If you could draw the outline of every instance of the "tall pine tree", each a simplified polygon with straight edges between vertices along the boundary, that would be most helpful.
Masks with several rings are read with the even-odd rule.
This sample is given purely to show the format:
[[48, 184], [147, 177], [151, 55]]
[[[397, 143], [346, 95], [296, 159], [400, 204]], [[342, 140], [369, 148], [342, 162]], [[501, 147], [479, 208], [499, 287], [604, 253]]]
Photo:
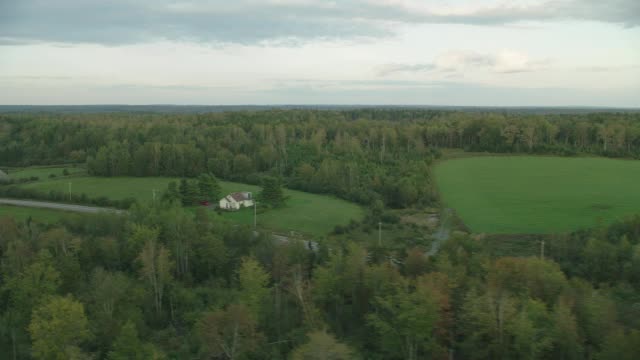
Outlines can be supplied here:
[[262, 182], [263, 189], [259, 197], [263, 204], [271, 207], [280, 207], [284, 205], [285, 199], [281, 186], [281, 184], [279, 180], [273, 177], [265, 177]]

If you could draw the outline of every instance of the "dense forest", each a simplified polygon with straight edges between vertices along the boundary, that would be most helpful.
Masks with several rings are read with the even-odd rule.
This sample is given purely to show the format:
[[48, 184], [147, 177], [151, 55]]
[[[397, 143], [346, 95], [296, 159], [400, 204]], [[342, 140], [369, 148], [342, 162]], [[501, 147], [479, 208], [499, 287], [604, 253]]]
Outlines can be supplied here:
[[[152, 204], [133, 203], [126, 214], [77, 215], [51, 225], [0, 217], [0, 357], [10, 359], [589, 359], [640, 359], [640, 216], [571, 233], [548, 236], [546, 253], [535, 256], [497, 256], [480, 236], [457, 230], [435, 255], [426, 256], [424, 249], [409, 240], [429, 229], [397, 221], [397, 211], [440, 206], [429, 169], [447, 147], [476, 152], [549, 154], [572, 157], [585, 154], [631, 158], [640, 158], [640, 113], [608, 113], [569, 115], [536, 115], [456, 112], [413, 109], [363, 110], [282, 110], [195, 114], [0, 114], [0, 166], [12, 167], [63, 163], [85, 165], [94, 176], [170, 176], [199, 178], [203, 185], [214, 177], [257, 184], [266, 179], [281, 181], [286, 187], [317, 193], [331, 194], [365, 205], [367, 216], [317, 240], [317, 250], [296, 241], [275, 241], [267, 234], [225, 221], [200, 207], [195, 214], [170, 196]], [[382, 219], [392, 232], [412, 231], [405, 242], [376, 242], [376, 230]]]
[[259, 183], [261, 174], [280, 177], [288, 187], [318, 193], [329, 193], [363, 204], [371, 204], [378, 200], [396, 208], [432, 203], [437, 196], [430, 181], [428, 167], [439, 154], [439, 148], [460, 148], [468, 151], [570, 155], [591, 154], [615, 157], [640, 158], [640, 113], [601, 113], [581, 115], [538, 115], [452, 112], [412, 109], [363, 109], [342, 111], [286, 110], [200, 114], [122, 114], [118, 113], [76, 114], [0, 114], [0, 157], [4, 166], [22, 166], [36, 164], [86, 163], [91, 174], [102, 176], [194, 176], [209, 172], [222, 179]]

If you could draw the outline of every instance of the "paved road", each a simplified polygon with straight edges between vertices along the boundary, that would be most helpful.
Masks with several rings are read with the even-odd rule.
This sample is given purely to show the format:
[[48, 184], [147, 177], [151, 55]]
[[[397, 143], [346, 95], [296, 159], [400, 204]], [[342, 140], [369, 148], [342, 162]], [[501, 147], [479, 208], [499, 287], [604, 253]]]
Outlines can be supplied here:
[[0, 204], [17, 206], [26, 207], [41, 208], [59, 210], [74, 212], [87, 213], [98, 213], [103, 212], [122, 213], [125, 211], [110, 208], [106, 208], [86, 206], [69, 204], [58, 203], [26, 200], [6, 199], [0, 198]]

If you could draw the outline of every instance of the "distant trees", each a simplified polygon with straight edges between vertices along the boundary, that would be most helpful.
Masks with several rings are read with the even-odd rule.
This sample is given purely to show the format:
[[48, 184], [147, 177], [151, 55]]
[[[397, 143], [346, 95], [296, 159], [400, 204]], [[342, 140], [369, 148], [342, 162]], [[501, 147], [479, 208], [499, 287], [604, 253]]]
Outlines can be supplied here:
[[[546, 245], [545, 258], [496, 256], [491, 242], [458, 232], [443, 243], [437, 255], [424, 256], [430, 240], [424, 229], [403, 223], [393, 208], [434, 205], [438, 202], [430, 168], [443, 146], [469, 150], [571, 155], [577, 153], [637, 157], [640, 149], [638, 114], [588, 114], [582, 115], [490, 114], [429, 111], [413, 109], [333, 111], [306, 110], [169, 115], [165, 114], [0, 115], [0, 157], [10, 165], [87, 159], [90, 173], [103, 176], [171, 176], [177, 178], [157, 202], [133, 205], [126, 215], [82, 215], [46, 225], [0, 217], [0, 354], [7, 358], [66, 359], [186, 359], [195, 358], [388, 359], [452, 358], [475, 359], [639, 359], [640, 300], [640, 218], [631, 218], [614, 224], [555, 236]], [[284, 187], [335, 195], [368, 205], [367, 218], [316, 240], [316, 252], [300, 241], [276, 242], [264, 234], [257, 236], [250, 227], [233, 225], [203, 208], [183, 209], [202, 200], [215, 201], [222, 195], [217, 177], [257, 184], [264, 178], [263, 202], [281, 207]], [[391, 239], [378, 246], [375, 225], [382, 219]], [[18, 187], [0, 186], [0, 194], [21, 194]]]
[[427, 205], [435, 201], [429, 168], [424, 166], [440, 155], [439, 148], [455, 148], [469, 151], [571, 155], [583, 153], [617, 157], [640, 158], [640, 113], [555, 114], [451, 112], [447, 111], [362, 109], [338, 111], [295, 110], [188, 115], [142, 114], [74, 114], [38, 116], [18, 114], [3, 115], [0, 120], [11, 132], [0, 134], [0, 156], [9, 165], [40, 164], [85, 161], [90, 174], [101, 176], [164, 176], [192, 178], [209, 173], [223, 179], [258, 184], [261, 176], [279, 177], [287, 187], [318, 193], [328, 193], [367, 205], [380, 198], [390, 207]]

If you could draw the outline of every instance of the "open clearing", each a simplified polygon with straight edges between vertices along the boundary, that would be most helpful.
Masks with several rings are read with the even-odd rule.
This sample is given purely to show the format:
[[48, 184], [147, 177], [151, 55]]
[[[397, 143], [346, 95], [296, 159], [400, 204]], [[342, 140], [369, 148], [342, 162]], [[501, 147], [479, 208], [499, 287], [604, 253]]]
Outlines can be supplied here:
[[435, 166], [435, 177], [442, 198], [447, 207], [454, 208], [468, 227], [474, 232], [523, 234], [564, 232], [621, 219], [640, 212], [640, 161], [593, 158], [574, 158], [519, 156], [514, 157], [496, 156], [492, 157], [473, 157], [444, 161]]
[[[351, 219], [360, 220], [363, 215], [362, 209], [354, 204], [343, 200], [331, 197], [290, 190], [285, 190], [284, 194], [289, 197], [284, 208], [270, 210], [258, 215], [258, 225], [267, 227], [275, 230], [296, 231], [318, 236], [325, 235], [337, 225], [347, 225]], [[238, 212], [224, 213], [225, 217], [243, 224], [253, 224], [253, 209], [244, 209]]]
[[[337, 225], [347, 224], [351, 219], [361, 220], [363, 213], [362, 208], [355, 204], [329, 196], [320, 195], [285, 189], [284, 194], [289, 197], [285, 207], [278, 209], [269, 210], [259, 215], [258, 220], [259, 225], [275, 230], [284, 231], [298, 231], [317, 236], [324, 235], [331, 231]], [[112, 178], [94, 177], [75, 177], [70, 178], [46, 180], [22, 185], [23, 187], [35, 189], [45, 192], [53, 190], [67, 192], [70, 181], [73, 193], [84, 193], [91, 197], [97, 197], [104, 196], [108, 198], [117, 200], [127, 198], [134, 198], [140, 201], [151, 201], [153, 196], [153, 189], [157, 190], [157, 196], [166, 189], [169, 182], [180, 180], [176, 178], [150, 177], [116, 177]], [[240, 191], [250, 191], [257, 194], [261, 187], [239, 183], [220, 181], [223, 194]], [[238, 212], [223, 213], [224, 217], [243, 224], [253, 224], [253, 209], [245, 209]]]
[[51, 174], [55, 175], [56, 177], [60, 177], [64, 176], [64, 169], [66, 169], [70, 175], [77, 175], [86, 173], [85, 169], [77, 167], [32, 167], [16, 170], [11, 170], [7, 173], [11, 179], [19, 179], [24, 178], [37, 177], [41, 180], [47, 180]]

